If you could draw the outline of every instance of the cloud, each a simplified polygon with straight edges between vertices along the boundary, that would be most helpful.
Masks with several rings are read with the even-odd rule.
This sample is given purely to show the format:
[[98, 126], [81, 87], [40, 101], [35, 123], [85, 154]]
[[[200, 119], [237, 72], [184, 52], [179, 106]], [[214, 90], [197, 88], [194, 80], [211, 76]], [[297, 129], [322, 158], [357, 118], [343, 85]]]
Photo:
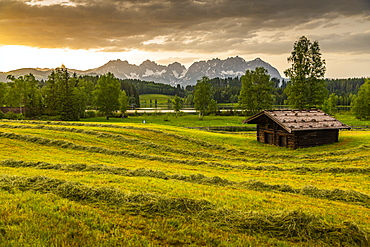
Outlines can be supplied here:
[[[298, 39], [297, 33], [317, 33], [316, 36], [324, 39], [323, 44], [327, 45], [330, 51], [355, 52], [368, 52], [369, 35], [361, 30], [350, 35], [343, 33], [338, 33], [341, 27], [341, 22], [334, 22], [343, 18], [360, 20], [369, 26], [370, 5], [368, 0], [330, 0], [326, 1], [318, 0], [279, 0], [271, 1], [249, 0], [80, 0], [59, 1], [55, 4], [44, 4], [40, 1], [31, 1], [0, 0], [0, 45], [24, 45], [34, 47], [84, 49], [96, 49], [109, 52], [118, 52], [136, 49], [151, 51], [186, 51], [194, 53], [210, 53], [230, 51], [236, 51], [244, 54], [254, 52], [273, 54], [280, 54], [291, 48], [294, 41]], [[329, 31], [330, 35], [321, 35], [322, 30]], [[160, 38], [161, 42], [151, 42]]]

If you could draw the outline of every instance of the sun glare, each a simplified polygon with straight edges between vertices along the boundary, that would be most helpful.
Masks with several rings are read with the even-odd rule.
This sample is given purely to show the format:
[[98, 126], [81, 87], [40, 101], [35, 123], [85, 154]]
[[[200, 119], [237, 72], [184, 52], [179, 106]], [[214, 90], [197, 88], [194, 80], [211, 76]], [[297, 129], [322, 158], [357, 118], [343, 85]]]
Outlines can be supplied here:
[[32, 1], [27, 1], [27, 4], [32, 5], [52, 5], [56, 4], [61, 5], [73, 6], [76, 5], [68, 0], [30, 0]]

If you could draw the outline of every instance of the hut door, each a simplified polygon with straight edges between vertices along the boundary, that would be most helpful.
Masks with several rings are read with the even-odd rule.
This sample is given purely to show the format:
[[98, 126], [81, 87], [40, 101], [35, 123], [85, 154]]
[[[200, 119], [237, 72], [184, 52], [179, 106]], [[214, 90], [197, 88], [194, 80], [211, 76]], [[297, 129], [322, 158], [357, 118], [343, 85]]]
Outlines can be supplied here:
[[287, 137], [285, 136], [279, 136], [279, 146], [284, 147], [288, 146], [287, 145]]
[[270, 144], [272, 144], [272, 135], [270, 133], [266, 133], [266, 131], [264, 135], [265, 139], [265, 143]]

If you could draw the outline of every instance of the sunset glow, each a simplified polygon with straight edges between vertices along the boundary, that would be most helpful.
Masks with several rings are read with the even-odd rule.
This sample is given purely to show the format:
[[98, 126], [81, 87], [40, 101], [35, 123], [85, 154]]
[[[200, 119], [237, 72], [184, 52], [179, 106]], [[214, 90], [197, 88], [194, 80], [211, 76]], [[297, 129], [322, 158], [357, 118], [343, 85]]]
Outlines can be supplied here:
[[176, 61], [188, 66], [195, 61], [239, 56], [249, 60], [259, 57], [274, 66], [282, 73], [289, 65], [286, 60], [292, 50], [293, 44], [302, 35], [319, 42], [323, 58], [327, 61], [327, 77], [336, 78], [370, 76], [370, 3], [366, 0], [344, 1], [294, 1], [296, 0], [265, 2], [255, 0], [217, 1], [204, 0], [200, 1], [187, 0], [181, 1], [161, 0], [135, 1], [131, 0], [119, 1], [109, 0], [105, 1], [101, 0], [90, 1], [86, 0], [0, 0], [0, 71], [5, 72], [25, 67], [42, 68], [54, 68], [64, 64], [69, 68], [83, 70], [99, 67], [110, 60], [121, 59], [133, 64], [139, 64], [148, 59], [166, 65]]

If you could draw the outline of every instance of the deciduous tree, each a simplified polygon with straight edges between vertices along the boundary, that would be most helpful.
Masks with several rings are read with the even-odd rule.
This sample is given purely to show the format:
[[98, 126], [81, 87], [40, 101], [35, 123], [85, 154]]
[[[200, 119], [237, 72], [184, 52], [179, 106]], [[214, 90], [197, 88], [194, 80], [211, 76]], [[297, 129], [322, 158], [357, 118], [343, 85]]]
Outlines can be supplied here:
[[326, 69], [325, 64], [325, 60], [322, 60], [318, 41], [314, 41], [313, 43], [304, 36], [302, 36], [294, 45], [293, 50], [290, 57], [288, 57], [288, 62], [292, 63], [291, 68], [284, 71], [285, 75], [290, 78], [287, 86], [285, 92], [288, 98], [288, 102], [292, 107], [300, 109], [307, 109], [321, 105], [326, 97], [327, 93], [326, 85], [324, 80], [324, 76]]
[[112, 113], [120, 108], [119, 99], [119, 95], [121, 91], [120, 88], [120, 82], [112, 73], [108, 72], [107, 74], [103, 75], [98, 79], [95, 91], [95, 104], [100, 112], [101, 112], [105, 115], [108, 120]]
[[365, 83], [359, 88], [359, 91], [357, 96], [354, 100], [352, 110], [353, 111], [356, 118], [363, 120], [370, 120], [370, 79], [366, 79]]
[[262, 110], [271, 108], [273, 103], [272, 91], [273, 91], [274, 82], [271, 81], [266, 69], [262, 67], [256, 67], [255, 71], [247, 70], [245, 74], [241, 78], [242, 85], [240, 93], [239, 98], [238, 104], [240, 109], [246, 110], [249, 114], [254, 114]]
[[182, 102], [180, 97], [177, 95], [176, 94], [172, 102], [173, 104], [173, 108], [175, 112], [176, 116], [176, 118], [182, 106]]
[[8, 88], [7, 90], [6, 99], [7, 105], [14, 107], [20, 107], [20, 112], [25, 116], [33, 116], [39, 114], [42, 109], [42, 102], [41, 95], [40, 91], [38, 87], [38, 82], [35, 78], [33, 74], [28, 74], [17, 78], [13, 77], [15, 76], [10, 75], [6, 78], [11, 81], [7, 84]]
[[125, 116], [125, 112], [127, 111], [128, 107], [129, 99], [125, 91], [123, 90], [121, 90], [119, 97], [120, 110], [122, 115], [122, 118], [126, 117]]
[[78, 83], [78, 79], [76, 74], [71, 75], [66, 67], [63, 66], [52, 71], [48, 78], [44, 92], [44, 99], [48, 114], [55, 116], [60, 116], [62, 120], [79, 120], [80, 108], [79, 95], [77, 89]]
[[332, 93], [328, 98], [324, 100], [323, 109], [325, 112], [332, 115], [336, 113], [337, 112], [337, 108], [338, 96], [334, 93]]
[[195, 110], [197, 110], [199, 114], [199, 119], [202, 119], [206, 113], [208, 109], [209, 103], [210, 103], [212, 98], [211, 85], [209, 82], [209, 78], [205, 76], [203, 76], [203, 78], [196, 83], [194, 94], [194, 98], [193, 98]]

